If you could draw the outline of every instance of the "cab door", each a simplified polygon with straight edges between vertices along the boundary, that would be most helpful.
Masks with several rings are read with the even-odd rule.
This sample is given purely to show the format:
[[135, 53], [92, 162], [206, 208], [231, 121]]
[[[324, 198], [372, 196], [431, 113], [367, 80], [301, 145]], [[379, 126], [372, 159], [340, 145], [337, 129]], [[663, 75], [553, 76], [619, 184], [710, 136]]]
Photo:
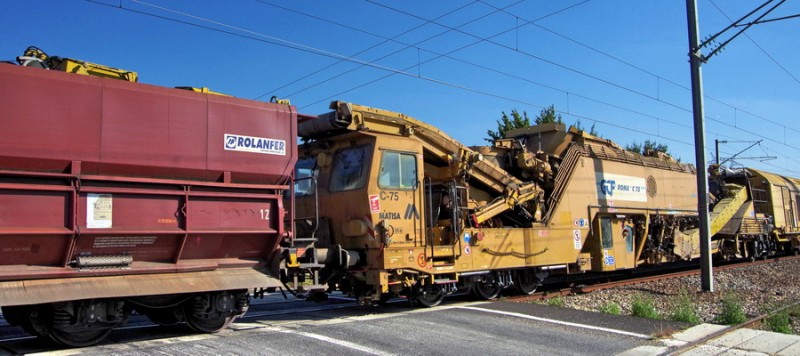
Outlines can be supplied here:
[[635, 245], [634, 228], [623, 215], [601, 215], [598, 220], [599, 222], [600, 240], [601, 260], [600, 262], [602, 271], [610, 271], [620, 269], [626, 269], [635, 267]]
[[421, 202], [421, 188], [419, 184], [418, 155], [413, 152], [381, 150], [381, 155], [377, 183], [379, 191], [377, 195], [382, 209], [378, 214], [379, 224], [387, 233], [387, 244], [414, 244], [418, 242], [423, 230], [422, 219], [424, 212]]

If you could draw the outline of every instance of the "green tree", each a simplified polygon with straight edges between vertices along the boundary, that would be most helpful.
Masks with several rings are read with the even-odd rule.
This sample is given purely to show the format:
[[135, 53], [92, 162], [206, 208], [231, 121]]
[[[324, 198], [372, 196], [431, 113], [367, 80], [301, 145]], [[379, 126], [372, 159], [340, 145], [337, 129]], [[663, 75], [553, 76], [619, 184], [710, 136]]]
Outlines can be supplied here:
[[553, 104], [547, 107], [542, 109], [539, 114], [535, 119], [535, 124], [538, 125], [546, 123], [562, 123], [562, 119], [561, 115], [556, 112]]
[[[504, 112], [502, 112], [502, 116], [500, 120], [497, 120], [497, 131], [487, 130], [488, 138], [484, 138], [487, 142], [491, 143], [499, 139], [505, 138], [505, 133], [510, 130], [531, 126], [530, 120], [524, 110], [521, 115], [516, 109], [512, 109], [510, 116]], [[534, 120], [534, 124], [536, 125], [555, 122], [562, 123], [561, 115], [556, 112], [554, 105], [550, 105], [549, 107], [543, 108]]]
[[661, 152], [669, 154], [668, 144], [663, 144], [647, 139], [642, 143], [638, 143], [635, 141], [632, 143], [625, 146], [625, 149], [629, 151], [641, 154], [645, 154], [648, 150], [652, 150]]
[[502, 116], [500, 120], [497, 120], [497, 131], [487, 130], [487, 134], [489, 137], [484, 139], [491, 144], [496, 140], [505, 138], [505, 133], [510, 130], [531, 126], [527, 113], [523, 111], [522, 116], [516, 109], [512, 109], [510, 118], [505, 112], [502, 112]]

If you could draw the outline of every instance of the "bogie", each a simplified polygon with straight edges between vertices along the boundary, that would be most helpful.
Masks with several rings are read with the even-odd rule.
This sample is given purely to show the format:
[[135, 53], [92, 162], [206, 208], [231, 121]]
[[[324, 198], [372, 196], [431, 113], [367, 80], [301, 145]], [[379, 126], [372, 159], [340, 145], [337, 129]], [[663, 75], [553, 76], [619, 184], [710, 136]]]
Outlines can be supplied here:
[[23, 324], [23, 328], [32, 327], [36, 335], [48, 338], [56, 343], [72, 347], [81, 347], [96, 344], [104, 338], [116, 327], [125, 323], [129, 317], [131, 310], [123, 300], [84, 300], [78, 301], [63, 302], [34, 306], [29, 308], [30, 324]]

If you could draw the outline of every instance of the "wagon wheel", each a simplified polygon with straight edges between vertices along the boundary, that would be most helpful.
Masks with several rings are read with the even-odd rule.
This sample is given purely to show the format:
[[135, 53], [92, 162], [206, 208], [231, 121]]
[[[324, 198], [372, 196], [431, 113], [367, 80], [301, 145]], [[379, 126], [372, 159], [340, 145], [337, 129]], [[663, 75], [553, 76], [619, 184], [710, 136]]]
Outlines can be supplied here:
[[518, 292], [524, 295], [529, 295], [533, 294], [542, 283], [543, 278], [540, 278], [534, 271], [530, 270], [523, 270], [515, 273], [515, 285]]
[[52, 327], [48, 329], [48, 336], [57, 343], [71, 347], [83, 347], [96, 344], [103, 339], [112, 331], [113, 327], [95, 327], [84, 330], [71, 330]]
[[236, 316], [199, 317], [192, 315], [187, 315], [186, 321], [190, 328], [198, 332], [209, 333], [213, 333], [218, 332], [232, 323]]
[[72, 323], [73, 317], [70, 311], [74, 308], [68, 308], [68, 304], [57, 303], [52, 305], [52, 309], [44, 317], [45, 332], [50, 339], [60, 344], [72, 347], [83, 347], [96, 344], [106, 337], [115, 327], [126, 321], [130, 313], [128, 307], [122, 310], [121, 318], [114, 322], [92, 323]]
[[500, 293], [502, 289], [497, 283], [491, 282], [475, 282], [472, 286], [471, 291], [474, 296], [479, 299], [487, 300], [496, 298]]
[[209, 333], [214, 333], [223, 329], [232, 323], [237, 316], [232, 313], [235, 303], [235, 299], [230, 293], [222, 293], [214, 295], [198, 295], [186, 302], [184, 306], [185, 321], [190, 328], [198, 332]]
[[443, 300], [445, 296], [444, 290], [438, 286], [432, 286], [431, 288], [425, 288], [420, 290], [415, 293], [416, 295], [411, 299], [413, 304], [422, 306], [430, 308], [439, 305]]

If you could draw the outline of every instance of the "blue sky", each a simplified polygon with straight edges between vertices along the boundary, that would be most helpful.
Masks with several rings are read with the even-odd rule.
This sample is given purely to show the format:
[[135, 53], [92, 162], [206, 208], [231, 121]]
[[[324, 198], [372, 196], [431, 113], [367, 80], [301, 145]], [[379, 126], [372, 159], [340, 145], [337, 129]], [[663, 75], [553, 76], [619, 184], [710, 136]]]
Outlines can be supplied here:
[[[526, 0], [390, 1], [386, 0], [296, 1], [260, 0], [205, 1], [149, 0], [44, 0], [35, 2], [8, 0], [0, 2], [1, 60], [11, 60], [33, 44], [51, 55], [81, 59], [138, 72], [142, 83], [166, 86], [202, 86], [239, 97], [267, 100], [273, 95], [289, 98], [301, 113], [323, 114], [331, 100], [343, 100], [404, 113], [434, 125], [468, 145], [484, 144], [487, 129], [495, 129], [500, 113], [515, 108], [533, 117], [544, 107], [553, 104], [568, 124], [579, 120], [586, 129], [594, 124], [601, 135], [623, 145], [648, 139], [669, 145], [670, 151], [685, 162], [694, 163], [694, 156], [685, 1], [656, 0]], [[713, 160], [714, 139], [737, 141], [721, 144], [721, 158], [729, 157], [759, 140], [763, 141], [739, 157], [777, 156], [775, 160], [738, 159], [740, 164], [800, 178], [800, 61], [800, 17], [753, 26], [702, 67], [706, 98], [707, 160]], [[701, 38], [717, 32], [765, 1], [698, 0]], [[800, 3], [789, 0], [765, 18], [800, 14]]]

